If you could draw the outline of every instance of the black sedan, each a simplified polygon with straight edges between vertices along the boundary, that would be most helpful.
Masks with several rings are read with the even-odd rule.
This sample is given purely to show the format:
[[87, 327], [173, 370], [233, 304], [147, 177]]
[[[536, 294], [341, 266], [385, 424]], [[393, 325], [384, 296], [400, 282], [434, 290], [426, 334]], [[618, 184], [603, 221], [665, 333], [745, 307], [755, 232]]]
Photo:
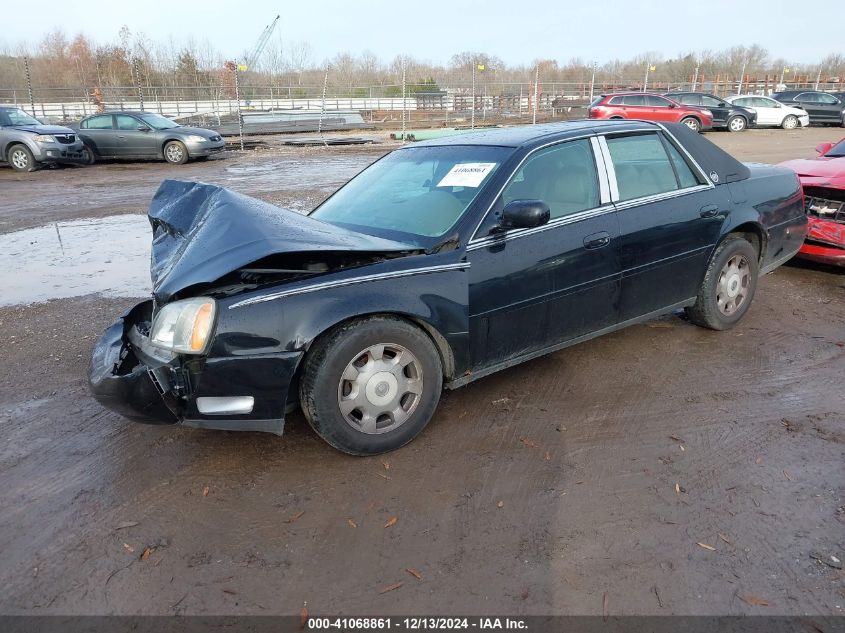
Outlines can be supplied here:
[[788, 105], [800, 107], [807, 111], [811, 124], [830, 124], [845, 127], [845, 100], [842, 93], [828, 93], [811, 90], [795, 90], [791, 91], [784, 91], [771, 95], [774, 99]]
[[122, 111], [97, 114], [82, 119], [79, 124], [72, 126], [84, 143], [88, 156], [88, 163], [100, 158], [135, 159], [162, 159], [173, 164], [182, 164], [191, 159], [204, 159], [225, 148], [225, 142], [216, 131], [200, 128], [186, 127], [154, 113]]
[[726, 129], [732, 132], [739, 132], [755, 125], [757, 115], [753, 110], [729, 103], [711, 93], [695, 92], [671, 92], [666, 95], [683, 104], [705, 107], [713, 113], [713, 129]]
[[165, 181], [151, 203], [153, 298], [134, 307], [106, 331], [94, 349], [89, 381], [97, 400], [128, 418], [145, 422], [282, 433], [285, 413], [299, 405], [314, 430], [331, 445], [350, 454], [376, 454], [399, 447], [418, 435], [434, 414], [443, 387], [453, 388], [542, 355], [683, 307], [695, 324], [721, 331], [735, 325], [749, 309], [759, 277], [792, 257], [802, 244], [808, 225], [797, 175], [785, 168], [742, 164], [685, 126], [631, 121], [580, 121], [486, 131], [416, 144], [395, 151], [368, 167], [307, 216], [206, 184]]

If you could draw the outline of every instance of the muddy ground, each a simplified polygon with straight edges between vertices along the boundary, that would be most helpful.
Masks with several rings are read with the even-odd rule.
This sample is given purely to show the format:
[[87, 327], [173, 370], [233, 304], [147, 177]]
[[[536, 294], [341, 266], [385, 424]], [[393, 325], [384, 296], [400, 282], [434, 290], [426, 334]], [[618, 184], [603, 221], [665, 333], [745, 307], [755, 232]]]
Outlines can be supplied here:
[[[307, 601], [310, 614], [602, 614], [696, 614], [842, 614], [845, 601], [843, 571], [816, 561], [810, 554], [845, 556], [845, 396], [845, 273], [830, 268], [790, 265], [762, 279], [753, 306], [736, 330], [708, 332], [673, 316], [627, 329], [489, 377], [446, 395], [428, 429], [410, 445], [381, 458], [352, 458], [336, 452], [316, 438], [299, 413], [290, 415], [285, 437], [134, 425], [103, 409], [88, 396], [84, 374], [92, 345], [101, 330], [135, 300], [128, 297], [89, 295], [0, 308], [0, 614], [293, 614]], [[52, 222], [142, 212], [161, 179], [172, 176], [218, 183], [275, 202], [305, 209], [387, 149], [383, 146], [336, 149], [269, 149], [176, 168], [158, 164], [111, 164], [17, 175], [0, 168], [0, 233]], [[743, 160], [771, 161], [812, 156], [816, 143], [839, 138], [839, 129], [708, 134]], [[12, 262], [2, 273], [4, 286], [29, 274]], [[56, 288], [63, 286], [62, 266], [56, 266]]]

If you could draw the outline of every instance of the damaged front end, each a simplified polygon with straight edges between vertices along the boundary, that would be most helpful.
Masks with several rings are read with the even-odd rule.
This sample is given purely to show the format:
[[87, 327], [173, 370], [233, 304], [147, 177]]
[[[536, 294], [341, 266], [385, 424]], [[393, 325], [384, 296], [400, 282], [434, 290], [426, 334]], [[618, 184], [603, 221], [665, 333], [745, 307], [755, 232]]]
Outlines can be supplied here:
[[808, 234], [804, 244], [798, 253], [800, 257], [813, 261], [845, 267], [845, 188], [835, 188], [823, 185], [830, 183], [818, 183], [802, 178], [804, 186], [805, 206], [808, 217]]
[[285, 412], [296, 404], [296, 371], [305, 351], [303, 343], [281, 331], [285, 314], [274, 304], [234, 313], [226, 308], [243, 292], [274, 292], [285, 286], [420, 252], [413, 246], [347, 230], [211, 185], [165, 180], [153, 200], [149, 214], [153, 232], [151, 263], [153, 298], [136, 305], [106, 330], [94, 348], [89, 374], [90, 389], [99, 403], [131, 420], [151, 424], [181, 424], [206, 428], [282, 433]]

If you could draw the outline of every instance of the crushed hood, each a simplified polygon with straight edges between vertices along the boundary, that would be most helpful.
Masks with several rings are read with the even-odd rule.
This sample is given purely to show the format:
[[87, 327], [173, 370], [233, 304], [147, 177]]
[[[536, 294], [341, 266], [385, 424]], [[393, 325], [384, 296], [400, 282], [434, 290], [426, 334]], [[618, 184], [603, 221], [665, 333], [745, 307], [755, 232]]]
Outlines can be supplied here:
[[149, 217], [153, 231], [151, 274], [154, 295], [160, 303], [166, 302], [179, 292], [194, 285], [214, 282], [229, 273], [269, 256], [288, 253], [350, 252], [355, 253], [392, 253], [415, 250], [414, 246], [347, 230], [214, 185], [165, 179], [150, 204]]

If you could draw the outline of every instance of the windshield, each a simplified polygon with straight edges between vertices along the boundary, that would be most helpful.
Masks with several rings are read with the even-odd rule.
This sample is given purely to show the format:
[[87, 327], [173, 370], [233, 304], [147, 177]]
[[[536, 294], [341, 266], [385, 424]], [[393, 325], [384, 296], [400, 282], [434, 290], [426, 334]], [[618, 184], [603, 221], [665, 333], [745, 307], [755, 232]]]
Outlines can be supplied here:
[[37, 125], [42, 125], [39, 121], [22, 110], [20, 109], [0, 109], [0, 126], [14, 126]]
[[145, 113], [138, 116], [152, 128], [159, 130], [174, 128], [179, 126], [179, 124], [156, 114], [150, 113]]
[[367, 233], [387, 233], [386, 237], [400, 240], [409, 236], [424, 237], [438, 237], [443, 235], [455, 224], [491, 177], [513, 150], [509, 148], [486, 146], [441, 146], [408, 148], [395, 151], [360, 173], [313, 212], [311, 216], [317, 219]]
[[823, 156], [830, 157], [845, 157], [845, 139], [843, 139], [826, 152]]

